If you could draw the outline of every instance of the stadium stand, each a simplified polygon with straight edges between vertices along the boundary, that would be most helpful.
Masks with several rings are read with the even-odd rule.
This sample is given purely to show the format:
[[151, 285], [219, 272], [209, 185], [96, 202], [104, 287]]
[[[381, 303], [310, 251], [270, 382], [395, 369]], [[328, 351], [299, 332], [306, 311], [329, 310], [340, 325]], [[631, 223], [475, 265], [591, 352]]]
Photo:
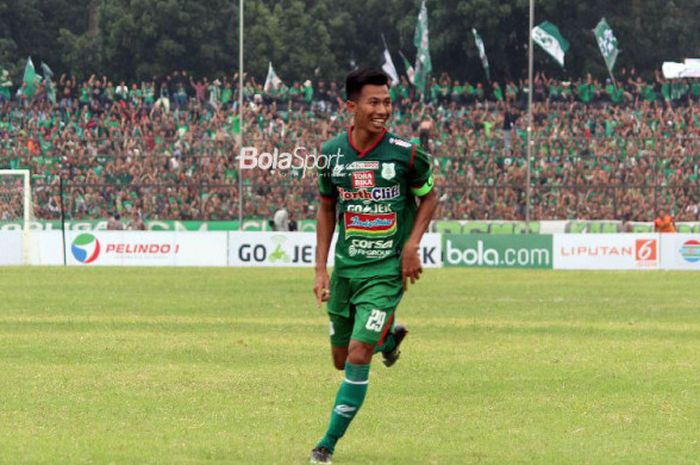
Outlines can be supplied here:
[[[238, 155], [240, 148], [236, 85], [229, 78], [193, 80], [184, 72], [176, 72], [159, 81], [116, 84], [93, 76], [83, 83], [62, 76], [57, 83], [59, 100], [54, 105], [41, 93], [29, 102], [18, 92], [15, 99], [0, 101], [0, 168], [29, 168], [33, 175], [34, 219], [60, 218], [59, 175], [64, 179], [66, 216], [70, 219], [105, 219], [116, 211], [126, 218], [224, 220], [238, 217]], [[572, 82], [556, 81], [538, 73], [534, 86], [535, 137], [532, 167], [532, 219], [615, 219], [650, 222], [661, 207], [673, 213], [677, 221], [700, 221], [700, 109], [700, 80], [647, 82], [624, 70], [618, 86], [590, 78]], [[435, 122], [429, 144], [434, 158], [441, 201], [437, 218], [524, 220], [526, 155], [525, 82], [494, 83], [488, 91], [480, 84], [463, 83], [444, 75], [434, 78], [425, 101], [419, 101], [406, 80], [392, 89], [395, 105], [392, 130], [418, 140], [418, 122], [429, 117]], [[320, 142], [343, 127], [346, 118], [342, 106], [342, 83], [318, 81], [297, 82], [266, 93], [260, 83], [250, 79], [244, 89], [246, 112], [243, 143], [260, 151], [292, 151], [299, 146], [317, 151]], [[295, 171], [253, 170], [243, 171], [244, 216], [267, 219], [282, 204], [298, 219], [313, 218], [316, 195], [315, 178]], [[513, 122], [512, 130], [503, 129], [506, 107]]]

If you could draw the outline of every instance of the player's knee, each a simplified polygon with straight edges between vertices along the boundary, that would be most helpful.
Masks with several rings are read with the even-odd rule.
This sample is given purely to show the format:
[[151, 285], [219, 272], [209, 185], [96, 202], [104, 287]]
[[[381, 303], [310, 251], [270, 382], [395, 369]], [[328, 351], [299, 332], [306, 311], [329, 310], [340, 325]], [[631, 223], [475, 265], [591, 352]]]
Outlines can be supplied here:
[[349, 363], [356, 364], [367, 364], [371, 363], [371, 359], [374, 352], [374, 347], [369, 344], [358, 342], [352, 342], [349, 349], [349, 353], [347, 359]]
[[338, 370], [343, 371], [345, 367], [345, 360], [340, 360], [334, 359], [334, 367]]

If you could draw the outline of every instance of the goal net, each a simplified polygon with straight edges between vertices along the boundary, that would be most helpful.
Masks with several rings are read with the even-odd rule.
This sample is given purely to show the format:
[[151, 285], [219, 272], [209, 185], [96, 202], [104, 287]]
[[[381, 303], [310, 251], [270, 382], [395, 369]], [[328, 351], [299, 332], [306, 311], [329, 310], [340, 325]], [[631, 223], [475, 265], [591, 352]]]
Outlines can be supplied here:
[[[0, 231], [21, 231], [19, 238], [19, 244], [8, 244], [9, 248], [21, 250], [14, 250], [21, 257], [21, 263], [28, 264], [30, 260], [30, 227], [32, 219], [32, 203], [29, 170], [0, 170]], [[9, 255], [13, 250], [6, 250]]]

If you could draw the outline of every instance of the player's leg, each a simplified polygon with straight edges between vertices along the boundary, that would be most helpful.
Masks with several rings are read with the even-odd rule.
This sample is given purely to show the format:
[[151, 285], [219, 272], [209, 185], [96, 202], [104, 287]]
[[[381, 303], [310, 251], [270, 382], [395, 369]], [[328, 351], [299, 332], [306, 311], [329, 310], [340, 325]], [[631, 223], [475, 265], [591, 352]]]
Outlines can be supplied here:
[[351, 304], [354, 308], [354, 325], [348, 351], [348, 357], [345, 366], [345, 376], [337, 394], [328, 429], [314, 451], [327, 451], [332, 454], [338, 441], [344, 434], [363, 404], [368, 389], [370, 364], [375, 348], [386, 336], [392, 324], [395, 306], [400, 299], [401, 287], [396, 288], [392, 283], [388, 284], [381, 278], [374, 278], [370, 280], [353, 281], [353, 289]]
[[354, 308], [350, 302], [351, 288], [349, 279], [339, 277], [333, 274], [330, 283], [330, 295], [327, 307], [328, 314], [330, 322], [330, 331], [331, 353], [334, 366], [339, 370], [343, 370], [348, 354], [348, 349], [354, 324]]
[[350, 341], [355, 320], [351, 317], [346, 317], [329, 311], [331, 352], [333, 363], [336, 369], [340, 370], [344, 370], [346, 361], [348, 357]]
[[[350, 280], [332, 275], [330, 285], [330, 296], [328, 304], [328, 312], [330, 323], [330, 331], [331, 353], [335, 368], [339, 370], [346, 370], [346, 364], [349, 352], [350, 341], [354, 325], [354, 308], [350, 303]], [[332, 454], [334, 450], [335, 442], [331, 439], [326, 440], [327, 433], [311, 452], [311, 463], [322, 464], [327, 464], [331, 463]], [[334, 409], [331, 415], [331, 423], [338, 404], [339, 391], [334, 404]]]
[[331, 351], [334, 367], [339, 370], [344, 370], [345, 364], [348, 357], [348, 346], [344, 346], [340, 347], [331, 345]]

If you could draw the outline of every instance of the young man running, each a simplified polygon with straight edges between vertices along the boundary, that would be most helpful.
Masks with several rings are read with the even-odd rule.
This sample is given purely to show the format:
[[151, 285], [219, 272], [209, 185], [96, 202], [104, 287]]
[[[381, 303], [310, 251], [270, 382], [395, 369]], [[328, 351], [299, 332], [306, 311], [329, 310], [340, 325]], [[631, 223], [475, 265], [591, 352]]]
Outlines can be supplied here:
[[[335, 368], [345, 371], [345, 377], [338, 391], [327, 431], [311, 453], [311, 463], [330, 464], [337, 441], [342, 437], [363, 403], [367, 390], [370, 365], [373, 353], [381, 352], [384, 365], [391, 367], [399, 357], [399, 347], [407, 332], [404, 327], [394, 324], [395, 311], [409, 280], [413, 284], [420, 276], [422, 269], [418, 251], [423, 233], [427, 230], [438, 202], [433, 183], [430, 158], [421, 148], [387, 131], [385, 127], [393, 113], [387, 77], [383, 72], [369, 69], [360, 69], [350, 73], [346, 80], [347, 109], [353, 116], [353, 126], [322, 146], [321, 153], [342, 155], [334, 158], [335, 162], [319, 170], [319, 187], [321, 198], [317, 219], [317, 241], [316, 272], [314, 290], [318, 304], [327, 300], [330, 325], [331, 350]], [[333, 276], [329, 278], [326, 265], [337, 217], [339, 229]]]

